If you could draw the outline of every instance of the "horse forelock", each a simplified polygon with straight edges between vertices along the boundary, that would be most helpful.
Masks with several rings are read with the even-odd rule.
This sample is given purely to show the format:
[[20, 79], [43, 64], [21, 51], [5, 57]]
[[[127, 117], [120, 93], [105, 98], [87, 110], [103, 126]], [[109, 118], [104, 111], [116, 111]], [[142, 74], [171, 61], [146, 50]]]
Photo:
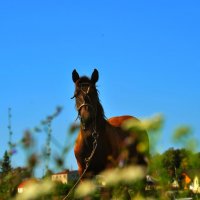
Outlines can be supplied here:
[[91, 85], [96, 86], [94, 82], [89, 78], [87, 76], [83, 76], [81, 77], [77, 80], [75, 84], [77, 85], [75, 86], [77, 86], [83, 83], [87, 83]]
[[76, 86], [77, 84], [86, 83], [91, 83], [91, 81], [87, 76], [84, 76], [80, 77], [76, 82]]

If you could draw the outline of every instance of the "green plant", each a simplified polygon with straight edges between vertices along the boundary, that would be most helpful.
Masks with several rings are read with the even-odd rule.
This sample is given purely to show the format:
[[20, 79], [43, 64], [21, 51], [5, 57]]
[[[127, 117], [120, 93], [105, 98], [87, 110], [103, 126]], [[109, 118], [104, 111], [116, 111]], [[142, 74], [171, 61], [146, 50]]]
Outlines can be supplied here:
[[[184, 146], [178, 149], [170, 148], [161, 154], [157, 151], [160, 135], [161, 137], [164, 120], [163, 115], [158, 115], [141, 121], [141, 123], [136, 123], [132, 121], [127, 121], [123, 126], [124, 129], [131, 129], [148, 130], [150, 141], [151, 152], [148, 171], [146, 171], [139, 166], [127, 166], [122, 168], [118, 167], [114, 169], [108, 169], [95, 178], [90, 180], [81, 181], [71, 194], [69, 199], [84, 199], [105, 200], [110, 199], [125, 200], [130, 196], [132, 200], [141, 199], [169, 199], [173, 196], [180, 197], [185, 197], [189, 195], [188, 191], [182, 192], [180, 189], [185, 187], [183, 180], [182, 174], [187, 173], [191, 178], [195, 175], [199, 175], [200, 167], [200, 153], [193, 150], [196, 149], [195, 143], [190, 141], [197, 141], [192, 134], [192, 129], [187, 126], [180, 126], [175, 130], [172, 138], [174, 143]], [[71, 124], [68, 134], [70, 138], [67, 138], [68, 143], [64, 146], [59, 143], [53, 135], [53, 131], [51, 127], [54, 119], [59, 116], [62, 108], [58, 107], [54, 113], [48, 116], [32, 129], [25, 131], [21, 140], [13, 145], [12, 138], [11, 115], [11, 109], [9, 109], [9, 123], [8, 127], [9, 133], [9, 149], [18, 148], [22, 147], [22, 150], [26, 152], [27, 162], [26, 168], [12, 168], [10, 160], [11, 154], [6, 151], [2, 160], [0, 178], [0, 199], [4, 199], [27, 200], [31, 198], [36, 199], [51, 199], [55, 198], [62, 199], [67, 195], [74, 183], [66, 184], [56, 184], [51, 181], [52, 170], [48, 168], [52, 155], [51, 143], [54, 143], [61, 151], [54, 157], [55, 167], [56, 169], [65, 167], [64, 159], [74, 144], [71, 139], [79, 126], [78, 124]], [[36, 184], [31, 185], [24, 194], [17, 194], [17, 187], [24, 178], [33, 177], [35, 168], [42, 162], [46, 165], [45, 176]], [[35, 153], [35, 146], [37, 142], [37, 134], [46, 134], [46, 141], [43, 142], [45, 147], [42, 154]], [[154, 184], [150, 191], [146, 190], [146, 185], [145, 178], [146, 174], [150, 175], [154, 179]], [[175, 192], [169, 193], [171, 190], [171, 183], [176, 179], [181, 187]]]

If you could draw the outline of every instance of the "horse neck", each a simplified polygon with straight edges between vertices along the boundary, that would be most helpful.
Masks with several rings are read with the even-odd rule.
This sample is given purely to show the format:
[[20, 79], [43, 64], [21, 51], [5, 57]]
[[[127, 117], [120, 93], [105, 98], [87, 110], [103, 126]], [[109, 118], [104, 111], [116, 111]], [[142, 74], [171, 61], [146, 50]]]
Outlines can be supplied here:
[[99, 134], [104, 131], [106, 123], [105, 117], [104, 115], [104, 111], [102, 105], [99, 103], [98, 103], [96, 111], [96, 114], [92, 121], [90, 123], [87, 129], [88, 130], [83, 130], [83, 128], [81, 128], [81, 132], [83, 133], [84, 137], [86, 137], [91, 136], [94, 131], [98, 133]]
[[105, 129], [106, 121], [104, 113], [104, 110], [100, 102], [99, 101], [97, 107], [96, 122], [96, 127], [97, 131], [101, 131], [100, 132], [104, 130]]

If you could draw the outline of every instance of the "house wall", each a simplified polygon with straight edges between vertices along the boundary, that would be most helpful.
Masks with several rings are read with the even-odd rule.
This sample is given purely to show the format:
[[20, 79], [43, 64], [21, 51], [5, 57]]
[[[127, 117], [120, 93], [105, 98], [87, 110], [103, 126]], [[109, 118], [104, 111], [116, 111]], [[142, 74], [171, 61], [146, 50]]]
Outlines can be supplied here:
[[23, 193], [23, 188], [18, 188], [18, 193]]
[[67, 182], [67, 174], [56, 174], [52, 175], [52, 181], [62, 182], [62, 183], [66, 184]]
[[52, 181], [55, 181], [60, 182], [64, 184], [66, 184], [72, 181], [75, 181], [79, 178], [78, 171], [71, 171], [66, 173], [60, 174], [53, 174], [52, 177]]

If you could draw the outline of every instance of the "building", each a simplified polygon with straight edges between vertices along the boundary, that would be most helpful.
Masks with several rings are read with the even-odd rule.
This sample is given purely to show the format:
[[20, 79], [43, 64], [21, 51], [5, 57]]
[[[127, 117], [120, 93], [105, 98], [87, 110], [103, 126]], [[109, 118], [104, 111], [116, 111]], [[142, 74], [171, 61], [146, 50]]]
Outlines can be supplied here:
[[200, 187], [199, 180], [197, 176], [196, 175], [192, 183], [189, 188], [192, 192], [196, 194], [200, 194]]
[[52, 181], [55, 181], [60, 182], [64, 184], [66, 184], [70, 182], [75, 181], [79, 178], [79, 175], [77, 170], [69, 171], [71, 170], [64, 170], [64, 171], [53, 174], [52, 175]]
[[30, 186], [31, 184], [35, 184], [39, 183], [39, 180], [34, 178], [29, 178], [31, 179], [26, 179], [19, 184], [17, 190], [19, 194], [20, 192], [20, 194], [24, 192], [26, 188]]
[[188, 174], [184, 173], [182, 173], [181, 176], [182, 182], [182, 186], [185, 190], [189, 189], [189, 184], [191, 183], [191, 179]]
[[147, 175], [146, 178], [146, 183], [145, 190], [147, 191], [156, 190], [156, 189], [158, 185], [158, 180], [157, 180], [151, 176], [149, 175]]

